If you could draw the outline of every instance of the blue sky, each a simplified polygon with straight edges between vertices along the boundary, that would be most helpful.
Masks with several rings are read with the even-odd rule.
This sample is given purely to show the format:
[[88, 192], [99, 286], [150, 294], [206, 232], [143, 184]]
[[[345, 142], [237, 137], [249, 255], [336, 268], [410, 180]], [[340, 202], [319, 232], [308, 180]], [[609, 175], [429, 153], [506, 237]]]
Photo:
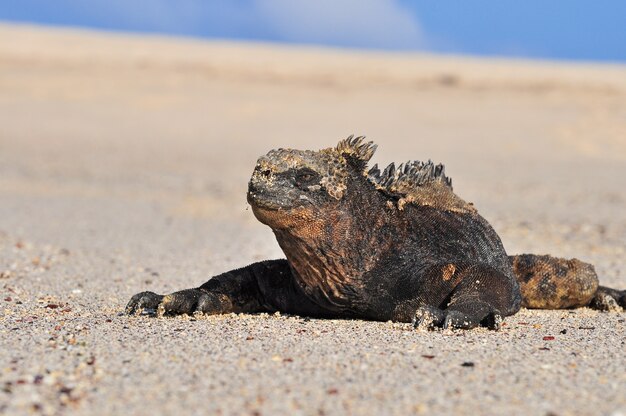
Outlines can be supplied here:
[[371, 49], [423, 51], [513, 57], [626, 62], [626, 1], [621, 0], [375, 0], [0, 0], [0, 20], [137, 32], [144, 32], [210, 38], [297, 43]]

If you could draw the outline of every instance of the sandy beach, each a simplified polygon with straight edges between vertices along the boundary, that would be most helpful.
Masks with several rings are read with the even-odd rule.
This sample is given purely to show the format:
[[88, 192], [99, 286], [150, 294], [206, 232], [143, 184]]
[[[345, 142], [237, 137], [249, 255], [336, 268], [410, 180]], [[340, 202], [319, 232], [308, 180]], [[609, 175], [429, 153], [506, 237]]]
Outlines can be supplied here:
[[530, 253], [575, 257], [594, 264], [603, 284], [626, 289], [626, 66], [505, 60], [204, 41], [1, 24], [0, 29], [0, 391], [0, 414], [147, 415], [187, 414], [200, 415], [449, 414], [626, 415], [626, 313], [603, 313], [591, 310], [523, 311], [509, 318], [501, 331], [415, 331], [407, 324], [341, 320], [317, 320], [276, 314], [162, 318], [121, 314], [131, 295], [144, 290], [166, 293], [199, 285], [213, 275], [263, 259], [283, 257], [270, 229], [257, 222], [245, 200], [247, 182], [258, 157], [273, 148], [321, 149], [351, 134], [365, 135], [379, 145], [373, 164], [431, 159], [444, 164], [458, 194], [475, 205], [499, 233], [509, 254]]

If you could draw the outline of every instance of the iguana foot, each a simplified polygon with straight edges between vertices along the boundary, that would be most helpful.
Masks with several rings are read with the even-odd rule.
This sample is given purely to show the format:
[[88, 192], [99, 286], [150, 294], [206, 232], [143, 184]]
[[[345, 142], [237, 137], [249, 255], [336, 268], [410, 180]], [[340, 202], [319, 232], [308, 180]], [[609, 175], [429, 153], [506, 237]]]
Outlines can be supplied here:
[[126, 313], [133, 314], [142, 310], [147, 311], [151, 311], [158, 316], [201, 313], [206, 314], [224, 313], [230, 306], [230, 302], [226, 296], [197, 289], [188, 289], [166, 295], [158, 295], [152, 292], [142, 292], [132, 297], [126, 308]]
[[594, 296], [589, 305], [591, 308], [603, 311], [618, 311], [622, 308], [626, 309], [626, 290], [619, 290], [610, 288], [603, 286], [599, 286]]
[[209, 314], [215, 314], [227, 312], [232, 309], [229, 300], [226, 296], [219, 294], [196, 289], [189, 289], [173, 293], [165, 296], [157, 309], [157, 316], [169, 315], [192, 314], [196, 313]]
[[470, 329], [479, 326], [483, 326], [493, 330], [499, 330], [503, 322], [503, 318], [500, 312], [489, 308], [489, 312], [483, 313], [484, 309], [482, 303], [479, 308], [459, 308], [443, 310], [430, 306], [423, 306], [418, 308], [412, 322], [414, 328], [422, 328], [433, 329], [438, 327], [445, 329]]
[[445, 316], [445, 312], [438, 308], [430, 306], [420, 306], [416, 311], [414, 317], [412, 321], [414, 329], [421, 328], [427, 329], [431, 329], [439, 326], [443, 323]]
[[143, 311], [153, 314], [155, 314], [157, 309], [163, 298], [164, 297], [153, 292], [146, 291], [134, 295], [128, 303], [125, 309], [126, 313], [131, 315]]
[[481, 321], [481, 325], [491, 330], [498, 331], [500, 330], [504, 321], [503, 317], [499, 311], [492, 311], [488, 316]]
[[442, 325], [442, 329], [469, 329], [481, 326], [486, 327], [492, 330], [499, 330], [502, 324], [503, 320], [502, 316], [499, 311], [491, 311], [485, 317], [481, 314], [471, 314], [459, 310], [451, 309], [446, 311], [446, 316]]

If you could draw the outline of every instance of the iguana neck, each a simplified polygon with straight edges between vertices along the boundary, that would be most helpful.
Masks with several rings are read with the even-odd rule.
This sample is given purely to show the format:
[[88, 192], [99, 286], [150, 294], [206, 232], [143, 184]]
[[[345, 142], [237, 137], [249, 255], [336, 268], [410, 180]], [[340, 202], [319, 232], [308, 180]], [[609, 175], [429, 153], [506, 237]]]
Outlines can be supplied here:
[[350, 185], [347, 194], [334, 209], [317, 218], [308, 221], [306, 225], [284, 229], [274, 229], [277, 240], [295, 273], [297, 281], [305, 293], [318, 302], [340, 308], [346, 308], [345, 299], [354, 299], [353, 294], [361, 289], [363, 283], [362, 276], [375, 266], [379, 251], [384, 248], [377, 234], [380, 229], [386, 227], [389, 217], [385, 215], [384, 199], [376, 192], [362, 191], [360, 187], [370, 185], [364, 182]]

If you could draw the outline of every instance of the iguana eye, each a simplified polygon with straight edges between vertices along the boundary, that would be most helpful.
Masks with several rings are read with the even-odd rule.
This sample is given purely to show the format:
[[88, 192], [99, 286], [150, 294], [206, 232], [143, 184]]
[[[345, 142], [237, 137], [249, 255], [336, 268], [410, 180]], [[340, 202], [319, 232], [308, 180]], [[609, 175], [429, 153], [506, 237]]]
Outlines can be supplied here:
[[317, 173], [311, 170], [306, 169], [300, 171], [296, 173], [295, 177], [296, 183], [298, 186], [309, 185], [314, 184], [312, 183], [317, 182], [318, 177]]

